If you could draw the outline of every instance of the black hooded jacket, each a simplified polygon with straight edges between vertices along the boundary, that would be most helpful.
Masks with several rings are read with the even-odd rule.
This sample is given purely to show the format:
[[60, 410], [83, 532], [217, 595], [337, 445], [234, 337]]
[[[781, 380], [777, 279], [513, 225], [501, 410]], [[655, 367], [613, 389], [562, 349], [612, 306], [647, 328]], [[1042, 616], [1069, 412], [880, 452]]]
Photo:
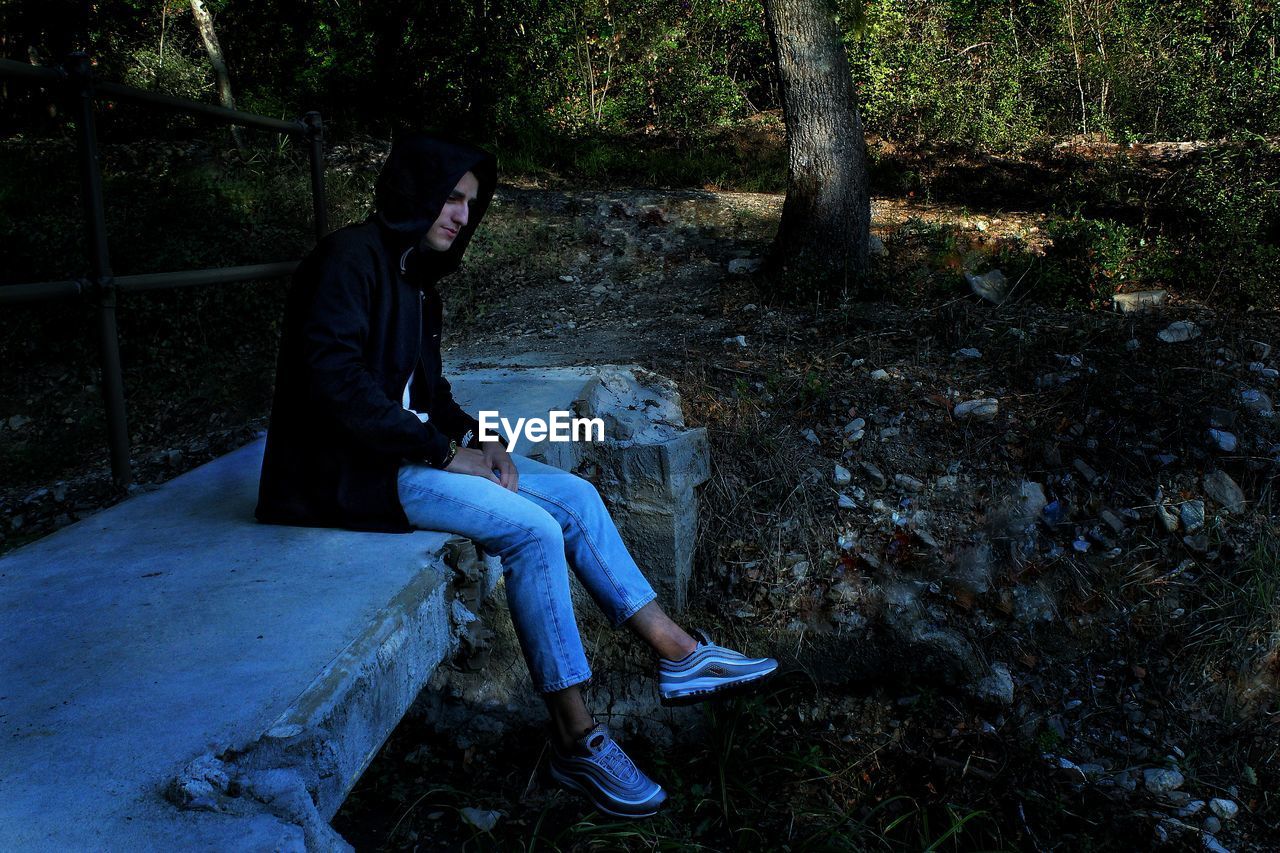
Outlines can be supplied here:
[[[324, 237], [296, 270], [288, 297], [256, 514], [264, 522], [398, 532], [411, 530], [399, 501], [396, 477], [404, 460], [440, 467], [452, 440], [460, 441], [468, 430], [479, 432], [478, 423], [458, 406], [441, 371], [442, 304], [434, 284], [456, 268], [493, 195], [496, 183], [496, 163], [491, 154], [470, 146], [421, 136], [397, 139], [376, 184], [375, 212], [364, 222], [340, 229]], [[470, 170], [478, 180], [477, 198], [470, 205], [468, 222], [445, 253], [417, 248], [462, 176]], [[412, 373], [411, 407], [430, 416], [425, 423], [402, 406], [403, 389]]]

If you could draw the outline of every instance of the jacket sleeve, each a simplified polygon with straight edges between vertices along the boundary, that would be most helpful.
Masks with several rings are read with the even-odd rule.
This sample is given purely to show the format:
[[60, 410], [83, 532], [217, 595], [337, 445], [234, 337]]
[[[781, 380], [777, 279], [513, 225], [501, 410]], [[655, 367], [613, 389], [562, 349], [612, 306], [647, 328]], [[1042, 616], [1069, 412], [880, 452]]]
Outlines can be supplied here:
[[307, 289], [311, 298], [300, 306], [303, 355], [309, 384], [308, 395], [357, 442], [370, 450], [440, 467], [449, 451], [449, 435], [429, 422], [424, 423], [385, 393], [365, 362], [364, 353], [370, 330], [371, 291], [374, 278], [363, 259], [335, 253], [321, 259], [313, 271], [315, 287]]
[[[478, 420], [465, 412], [453, 398], [450, 384], [441, 374], [436, 377], [434, 397], [432, 404], [432, 418], [449, 437], [461, 443], [467, 432], [472, 431], [475, 437], [467, 446], [474, 448], [479, 448], [480, 425]], [[507, 442], [499, 433], [498, 441], [504, 449], [508, 446]]]

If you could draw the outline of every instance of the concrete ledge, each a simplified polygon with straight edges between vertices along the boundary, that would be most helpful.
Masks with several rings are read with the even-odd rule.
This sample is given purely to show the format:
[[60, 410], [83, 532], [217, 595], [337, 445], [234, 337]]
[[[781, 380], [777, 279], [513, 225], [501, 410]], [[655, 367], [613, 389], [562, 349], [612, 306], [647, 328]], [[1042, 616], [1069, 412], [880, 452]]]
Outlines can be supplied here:
[[[0, 849], [36, 849], [237, 847], [280, 849], [344, 847], [326, 823], [431, 673], [456, 645], [455, 602], [445, 534], [421, 532], [401, 536], [259, 525], [252, 521], [262, 448], [260, 441], [0, 559]], [[483, 573], [486, 588], [496, 579], [496, 560]]]
[[[475, 614], [499, 577], [499, 564], [462, 540], [441, 533], [383, 534], [260, 525], [252, 520], [264, 442], [259, 441], [0, 559], [0, 849], [200, 849], [347, 850], [327, 822], [440, 663], [471, 635]], [[568, 470], [580, 470], [598, 484], [642, 568], [679, 605], [691, 563], [697, 504], [692, 489], [707, 478], [706, 433], [685, 428], [673, 384], [636, 367], [504, 369], [471, 372], [454, 383], [457, 398], [470, 410], [497, 409], [507, 416], [542, 416], [556, 408], [606, 418], [610, 440], [598, 445], [542, 444], [517, 447], [517, 451]]]

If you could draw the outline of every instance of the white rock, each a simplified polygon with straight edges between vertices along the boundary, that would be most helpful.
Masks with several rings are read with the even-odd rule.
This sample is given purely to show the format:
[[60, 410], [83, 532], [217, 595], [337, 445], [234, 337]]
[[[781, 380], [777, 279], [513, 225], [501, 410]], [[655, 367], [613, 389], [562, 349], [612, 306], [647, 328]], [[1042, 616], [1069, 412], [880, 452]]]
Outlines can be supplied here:
[[576, 281], [576, 279], [573, 275], [564, 275], [559, 275], [559, 281], [567, 283], [572, 283]]
[[998, 413], [999, 403], [996, 398], [983, 398], [962, 402], [956, 405], [952, 414], [958, 419], [972, 419], [980, 421], [992, 421]]
[[966, 272], [965, 277], [971, 288], [972, 292], [986, 301], [997, 305], [1002, 303], [1007, 296], [1008, 288], [1007, 279], [1001, 270], [993, 269], [986, 273], [981, 275]]
[[849, 496], [841, 493], [838, 498], [838, 507], [842, 509], [856, 509], [858, 504]]
[[1141, 291], [1113, 295], [1113, 304], [1116, 310], [1122, 313], [1137, 313], [1158, 308], [1164, 304], [1167, 298], [1167, 291], [1161, 290]]
[[812, 428], [805, 428], [801, 434], [807, 441], [815, 445], [820, 444], [820, 440]]
[[834, 466], [833, 482], [838, 486], [844, 486], [849, 484], [852, 478], [849, 470], [838, 464]]
[[1220, 451], [1229, 453], [1235, 451], [1238, 445], [1237, 437], [1232, 433], [1227, 431], [1214, 428], [1209, 428], [1208, 434], [1211, 441]]
[[763, 263], [762, 259], [756, 258], [738, 258], [730, 261], [727, 266], [728, 273], [732, 275], [749, 275], [759, 270]]
[[1232, 820], [1237, 816], [1239, 809], [1238, 805], [1232, 800], [1223, 798], [1215, 798], [1210, 801], [1209, 806], [1210, 810], [1218, 817], [1223, 820]]
[[1180, 788], [1186, 779], [1178, 770], [1157, 768], [1144, 769], [1144, 783], [1147, 789], [1154, 793], [1163, 793]]
[[459, 810], [459, 814], [465, 822], [478, 829], [485, 832], [491, 831], [502, 816], [502, 812], [494, 810], [483, 810], [470, 807], [465, 807]]
[[883, 381], [891, 378], [889, 372], [883, 369], [876, 369], [870, 373], [869, 377], [874, 381]]
[[1191, 500], [1183, 503], [1180, 509], [1180, 516], [1183, 527], [1190, 533], [1194, 534], [1204, 527], [1205, 519], [1205, 509], [1204, 502], [1200, 500]]
[[1213, 824], [1217, 823], [1217, 819], [1211, 816], [1205, 820], [1205, 833], [1200, 836], [1202, 848], [1206, 853], [1233, 853], [1230, 849], [1226, 847], [1214, 837], [1212, 833], [1220, 830], [1220, 823], [1215, 829]]
[[1159, 339], [1167, 343], [1175, 343], [1188, 341], [1200, 336], [1201, 332], [1199, 328], [1193, 321], [1176, 321], [1157, 334]]
[[924, 484], [919, 480], [909, 475], [903, 474], [898, 474], [894, 476], [894, 481], [903, 491], [916, 492], [923, 490]]
[[1233, 513], [1240, 513], [1244, 511], [1245, 503], [1245, 496], [1242, 490], [1227, 473], [1219, 469], [1215, 469], [1204, 475], [1203, 482], [1205, 493], [1227, 511]]
[[998, 702], [1004, 705], [1012, 705], [1014, 700], [1014, 690], [1015, 686], [1007, 664], [1000, 662], [992, 664], [988, 675], [979, 682], [975, 689], [976, 695], [980, 698]]
[[1247, 410], [1266, 417], [1270, 417], [1274, 415], [1273, 403], [1267, 394], [1257, 389], [1246, 389], [1239, 392], [1239, 399]]
[[981, 352], [976, 348], [968, 347], [956, 351], [953, 356], [960, 359], [976, 360], [981, 358]]

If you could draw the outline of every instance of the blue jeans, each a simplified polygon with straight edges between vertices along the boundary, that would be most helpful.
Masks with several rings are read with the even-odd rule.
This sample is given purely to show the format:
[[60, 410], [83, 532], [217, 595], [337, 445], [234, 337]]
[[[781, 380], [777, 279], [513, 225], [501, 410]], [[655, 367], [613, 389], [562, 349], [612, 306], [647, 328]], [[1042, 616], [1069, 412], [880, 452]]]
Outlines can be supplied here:
[[402, 464], [398, 481], [399, 497], [407, 518], [414, 527], [460, 534], [479, 544], [487, 553], [500, 556], [509, 607], [515, 630], [536, 688], [543, 693], [560, 690], [588, 680], [591, 674], [578, 631], [570, 594], [568, 570], [572, 570], [615, 628], [657, 596], [627, 550], [594, 485], [580, 477], [517, 454], [510, 455], [520, 475], [516, 494], [493, 482], [472, 475], [453, 473], [417, 464]]

